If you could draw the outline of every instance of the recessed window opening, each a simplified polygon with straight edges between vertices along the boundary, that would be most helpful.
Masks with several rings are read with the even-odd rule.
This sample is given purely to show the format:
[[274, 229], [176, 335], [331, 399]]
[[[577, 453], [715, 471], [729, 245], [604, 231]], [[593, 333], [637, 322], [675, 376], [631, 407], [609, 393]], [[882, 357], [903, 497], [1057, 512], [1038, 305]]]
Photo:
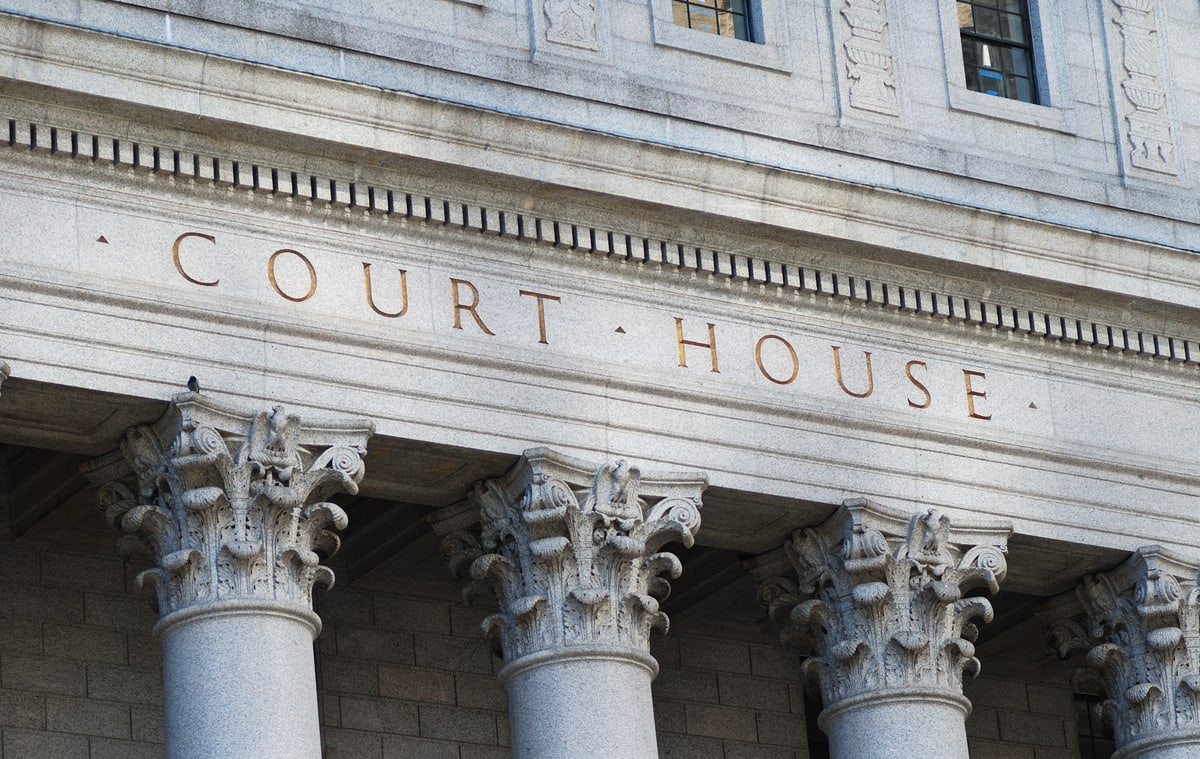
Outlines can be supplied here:
[[752, 21], [750, 15], [750, 0], [672, 0], [673, 19], [675, 24], [681, 26], [722, 36], [748, 41], [752, 41]]
[[958, 0], [957, 7], [967, 88], [982, 93], [1033, 103], [1038, 103], [1028, 0]]

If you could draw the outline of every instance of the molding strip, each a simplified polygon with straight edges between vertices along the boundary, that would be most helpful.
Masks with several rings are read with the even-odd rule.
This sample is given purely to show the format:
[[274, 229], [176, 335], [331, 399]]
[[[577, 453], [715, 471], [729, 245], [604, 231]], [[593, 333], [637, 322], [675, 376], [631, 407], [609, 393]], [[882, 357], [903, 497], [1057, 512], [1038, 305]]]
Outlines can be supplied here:
[[9, 118], [0, 146], [183, 178], [376, 213], [544, 244], [562, 249], [673, 266], [679, 269], [770, 285], [912, 313], [938, 317], [967, 326], [982, 326], [1040, 337], [1061, 344], [1085, 347], [1200, 367], [1200, 341], [1006, 304], [889, 283], [849, 274], [710, 249], [667, 239], [634, 235], [506, 209], [487, 208], [450, 199], [328, 177], [56, 127]]

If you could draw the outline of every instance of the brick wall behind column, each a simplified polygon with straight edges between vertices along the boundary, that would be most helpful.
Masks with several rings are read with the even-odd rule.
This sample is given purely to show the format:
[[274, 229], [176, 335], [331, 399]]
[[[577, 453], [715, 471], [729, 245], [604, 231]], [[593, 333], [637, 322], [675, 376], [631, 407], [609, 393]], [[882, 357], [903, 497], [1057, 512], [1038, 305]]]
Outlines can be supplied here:
[[[486, 612], [468, 607], [450, 599], [423, 598], [339, 589], [318, 595], [317, 608], [326, 626], [318, 644], [318, 669], [325, 750], [327, 759], [509, 759], [506, 700], [493, 675], [498, 663], [478, 627]], [[405, 581], [396, 579], [396, 587], [405, 588]]]
[[129, 568], [117, 557], [40, 550], [9, 544], [0, 547], [0, 710], [0, 755], [5, 759], [161, 759], [164, 755], [163, 737], [161, 655], [150, 633], [156, 617], [144, 599], [131, 588], [137, 568]]
[[1069, 684], [1069, 669], [1047, 656], [1043, 668], [1022, 667], [999, 659], [985, 657], [983, 675], [964, 684], [964, 693], [972, 701], [973, 711], [967, 722], [969, 746], [972, 759], [1080, 759], [1072, 690]]
[[803, 698], [800, 684], [798, 660], [773, 643], [763, 640], [752, 630], [745, 640], [686, 630], [654, 640], [653, 651], [660, 664], [660, 673], [654, 684], [655, 709], [661, 759], [808, 759]]

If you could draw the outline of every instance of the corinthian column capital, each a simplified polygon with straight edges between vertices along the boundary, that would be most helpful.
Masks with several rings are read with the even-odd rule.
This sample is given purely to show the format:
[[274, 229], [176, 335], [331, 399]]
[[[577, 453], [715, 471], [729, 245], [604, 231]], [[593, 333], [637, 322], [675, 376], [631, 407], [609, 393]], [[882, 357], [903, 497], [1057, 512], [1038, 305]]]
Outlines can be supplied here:
[[500, 640], [506, 662], [512, 663], [534, 653], [588, 649], [612, 652], [625, 650], [648, 659], [650, 629], [666, 630], [668, 621], [658, 602], [670, 590], [666, 577], [677, 578], [681, 569], [678, 558], [659, 549], [671, 541], [691, 546], [700, 522], [701, 495], [707, 479], [700, 473], [644, 473], [623, 461], [598, 467], [543, 449], [528, 450], [506, 476], [476, 484], [465, 509], [440, 521], [446, 527], [463, 527], [477, 515], [479, 532], [443, 528], [443, 548], [454, 570], [467, 582], [467, 593], [492, 593], [501, 610], [484, 621], [485, 631]]
[[812, 654], [803, 664], [806, 675], [817, 678], [826, 709], [863, 697], [877, 698], [891, 692], [919, 692], [962, 701], [962, 673], [976, 674], [980, 667], [973, 642], [978, 632], [974, 620], [990, 621], [993, 611], [987, 599], [963, 594], [978, 587], [995, 593], [1006, 572], [1006, 542], [1011, 529], [1007, 524], [954, 522], [934, 510], [912, 516], [865, 500], [850, 500], [819, 527], [798, 530], [781, 550], [750, 562], [750, 570], [761, 579], [760, 598], [780, 626], [784, 643], [799, 644]]
[[320, 623], [310, 609], [314, 583], [333, 584], [333, 573], [319, 562], [336, 551], [340, 542], [332, 530], [344, 528], [348, 519], [340, 507], [323, 499], [337, 492], [356, 493], [364, 472], [362, 457], [373, 426], [367, 422], [302, 421], [279, 406], [252, 414], [226, 407], [192, 392], [175, 396], [166, 414], [156, 423], [127, 430], [119, 451], [92, 463], [87, 476], [99, 485], [101, 507], [110, 523], [124, 534], [119, 544], [123, 554], [139, 552], [153, 556], [154, 566], [138, 575], [137, 585], [155, 588], [154, 603], [165, 622], [174, 615], [237, 605], [272, 606], [304, 616], [317, 628]]
[[1195, 756], [1200, 749], [1200, 589], [1196, 586], [1200, 570], [1195, 563], [1188, 562], [1156, 546], [1139, 548], [1120, 566], [1108, 572], [1085, 577], [1075, 592], [1083, 614], [1061, 620], [1051, 628], [1050, 641], [1064, 657], [1074, 652], [1086, 652], [1086, 673], [1101, 682], [1106, 698], [1103, 707], [1113, 723], [1115, 740], [1121, 757], [1156, 757]]

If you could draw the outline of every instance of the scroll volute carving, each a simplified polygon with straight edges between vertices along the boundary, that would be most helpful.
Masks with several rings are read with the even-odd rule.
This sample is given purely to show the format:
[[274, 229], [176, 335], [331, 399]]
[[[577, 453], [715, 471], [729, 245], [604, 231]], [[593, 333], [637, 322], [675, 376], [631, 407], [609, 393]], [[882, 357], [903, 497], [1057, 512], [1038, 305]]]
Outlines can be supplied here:
[[577, 647], [632, 650], [647, 654], [651, 629], [666, 631], [669, 621], [658, 605], [681, 570], [677, 556], [659, 549], [673, 541], [690, 547], [700, 523], [701, 492], [707, 483], [703, 475], [690, 473], [647, 476], [623, 461], [594, 468], [570, 458], [542, 449], [527, 451], [518, 464], [504, 477], [477, 484], [463, 513], [479, 514], [478, 538], [465, 529], [443, 531], [443, 552], [466, 583], [465, 595], [485, 594], [496, 598], [500, 611], [484, 620], [485, 632], [499, 640], [506, 660], [510, 662], [528, 654]]
[[1085, 668], [1075, 675], [1098, 681], [1106, 697], [1103, 706], [1106, 719], [1111, 720], [1118, 748], [1143, 740], [1165, 737], [1180, 730], [1200, 730], [1200, 593], [1197, 566], [1154, 546], [1139, 548], [1124, 564], [1109, 572], [1085, 577], [1076, 592], [1078, 614], [1061, 617], [1051, 628], [1049, 641], [1064, 658], [1077, 653], [1085, 654]]
[[333, 573], [319, 562], [336, 551], [340, 543], [334, 530], [346, 527], [347, 517], [339, 505], [323, 500], [336, 492], [356, 493], [364, 472], [365, 442], [374, 429], [369, 422], [305, 423], [280, 407], [247, 415], [189, 393], [177, 396], [164, 418], [154, 425], [136, 426], [127, 432], [119, 450], [129, 476], [115, 477], [114, 455], [93, 468], [90, 478], [100, 481], [100, 504], [110, 524], [124, 533], [119, 546], [124, 553], [149, 553], [155, 565], [138, 575], [137, 584], [154, 588], [157, 608], [164, 616], [181, 609], [233, 600], [284, 603], [310, 609], [313, 584], [332, 585]]
[[781, 551], [750, 563], [751, 572], [763, 579], [758, 594], [780, 627], [783, 643], [811, 654], [803, 665], [806, 675], [816, 680], [826, 706], [854, 696], [898, 688], [926, 688], [961, 696], [962, 673], [977, 674], [981, 664], [975, 656], [976, 620], [991, 621], [992, 609], [988, 599], [964, 594], [979, 587], [995, 594], [1006, 572], [1006, 542], [1010, 529], [1006, 524], [958, 526], [934, 510], [912, 516], [863, 500], [851, 500], [821, 526], [797, 531]]

